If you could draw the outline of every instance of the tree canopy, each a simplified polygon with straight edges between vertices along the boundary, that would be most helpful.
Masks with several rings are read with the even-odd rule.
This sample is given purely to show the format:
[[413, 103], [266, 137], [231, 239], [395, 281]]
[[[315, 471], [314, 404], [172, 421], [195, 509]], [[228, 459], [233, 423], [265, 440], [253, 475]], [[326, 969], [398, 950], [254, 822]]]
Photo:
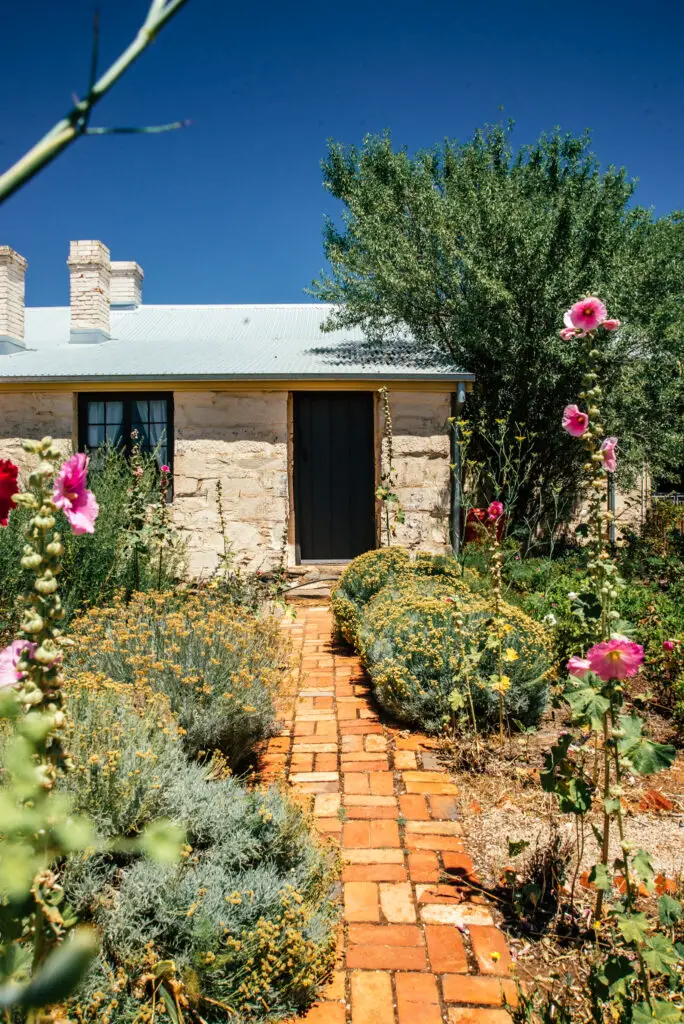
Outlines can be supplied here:
[[487, 428], [506, 417], [514, 433], [521, 422], [535, 439], [531, 457], [536, 460], [529, 487], [519, 495], [520, 514], [528, 511], [552, 484], [570, 496], [579, 477], [582, 453], [560, 427], [561, 408], [575, 396], [580, 372], [578, 347], [559, 338], [563, 312], [587, 291], [600, 296], [625, 327], [606, 339], [601, 382], [611, 416], [606, 427], [620, 435], [624, 471], [647, 458], [655, 474], [669, 475], [682, 460], [681, 439], [684, 426], [684, 389], [682, 381], [684, 245], [682, 214], [656, 220], [648, 210], [631, 204], [636, 186], [623, 169], [602, 169], [590, 149], [589, 134], [577, 137], [555, 131], [514, 152], [510, 125], [487, 126], [465, 144], [448, 140], [413, 157], [404, 149], [394, 150], [389, 134], [366, 137], [361, 148], [331, 142], [323, 167], [325, 187], [346, 206], [340, 223], [326, 221], [323, 246], [331, 269], [313, 283], [312, 293], [336, 306], [325, 327], [362, 326], [371, 347], [388, 353], [398, 335], [416, 359], [440, 359], [445, 368], [464, 368], [477, 374], [478, 384], [470, 408]]

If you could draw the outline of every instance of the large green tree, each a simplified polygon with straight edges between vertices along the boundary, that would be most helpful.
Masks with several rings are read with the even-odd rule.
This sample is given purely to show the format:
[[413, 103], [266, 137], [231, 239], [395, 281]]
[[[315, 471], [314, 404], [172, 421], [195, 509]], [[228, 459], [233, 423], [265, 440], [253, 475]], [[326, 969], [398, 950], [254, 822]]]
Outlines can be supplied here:
[[353, 350], [353, 358], [375, 357], [438, 361], [446, 368], [463, 367], [477, 374], [478, 385], [469, 405], [486, 430], [505, 417], [513, 434], [521, 422], [534, 440], [528, 485], [520, 491], [517, 513], [530, 515], [554, 486], [562, 489], [568, 511], [580, 473], [581, 449], [560, 427], [561, 408], [576, 395], [580, 371], [578, 346], [559, 338], [563, 310], [589, 291], [600, 296], [626, 327], [605, 339], [602, 382], [612, 417], [607, 428], [620, 433], [625, 469], [646, 457], [660, 475], [673, 471], [684, 421], [681, 363], [684, 319], [681, 302], [684, 261], [681, 218], [654, 219], [650, 211], [631, 205], [635, 186], [622, 169], [601, 169], [588, 139], [554, 132], [515, 152], [510, 141], [511, 125], [481, 129], [465, 144], [448, 141], [416, 156], [394, 149], [389, 135], [367, 137], [361, 148], [331, 143], [323, 167], [325, 187], [346, 206], [340, 224], [327, 220], [323, 246], [331, 269], [313, 284], [313, 295], [337, 306], [326, 323], [327, 329], [361, 325], [369, 341]]

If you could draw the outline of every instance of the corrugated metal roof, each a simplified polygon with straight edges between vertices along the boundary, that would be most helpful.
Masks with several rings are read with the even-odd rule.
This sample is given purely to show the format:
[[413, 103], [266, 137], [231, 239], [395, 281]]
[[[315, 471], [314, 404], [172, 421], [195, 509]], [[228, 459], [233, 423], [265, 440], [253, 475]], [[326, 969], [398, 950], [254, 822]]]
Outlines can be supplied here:
[[26, 350], [0, 355], [0, 381], [65, 380], [201, 380], [317, 378], [332, 379], [359, 378], [469, 380], [473, 375], [444, 366], [438, 358], [417, 357], [405, 339], [383, 347], [381, 355], [357, 329], [346, 329], [324, 334], [320, 329], [332, 306], [309, 304], [203, 306], [143, 305], [135, 309], [111, 310], [111, 340], [97, 344], [69, 344], [70, 314], [69, 307], [27, 308], [25, 318]]

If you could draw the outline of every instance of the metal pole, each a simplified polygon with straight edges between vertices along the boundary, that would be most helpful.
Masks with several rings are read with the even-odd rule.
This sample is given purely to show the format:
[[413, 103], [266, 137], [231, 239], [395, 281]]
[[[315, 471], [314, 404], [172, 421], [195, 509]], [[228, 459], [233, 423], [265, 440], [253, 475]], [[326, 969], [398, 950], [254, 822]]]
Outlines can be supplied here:
[[613, 473], [608, 473], [608, 479], [607, 502], [608, 511], [612, 514], [609, 523], [609, 539], [611, 546], [614, 546], [616, 541], [615, 508], [615, 481]]
[[459, 430], [458, 423], [466, 401], [466, 385], [462, 382], [457, 385], [457, 390], [451, 394], [451, 406], [452, 428], [450, 438], [450, 462], [452, 467], [451, 474], [451, 501], [450, 536], [453, 555], [458, 556], [460, 552], [461, 540], [461, 523], [462, 482], [461, 449], [459, 443]]

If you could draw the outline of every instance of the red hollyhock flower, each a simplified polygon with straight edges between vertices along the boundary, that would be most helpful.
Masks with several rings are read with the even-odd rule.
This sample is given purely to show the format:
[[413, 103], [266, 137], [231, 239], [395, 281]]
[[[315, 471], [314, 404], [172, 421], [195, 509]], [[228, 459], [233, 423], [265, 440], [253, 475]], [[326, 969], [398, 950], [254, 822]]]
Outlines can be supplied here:
[[7, 526], [9, 513], [16, 505], [12, 499], [14, 494], [18, 493], [18, 467], [8, 460], [0, 459], [0, 526]]

